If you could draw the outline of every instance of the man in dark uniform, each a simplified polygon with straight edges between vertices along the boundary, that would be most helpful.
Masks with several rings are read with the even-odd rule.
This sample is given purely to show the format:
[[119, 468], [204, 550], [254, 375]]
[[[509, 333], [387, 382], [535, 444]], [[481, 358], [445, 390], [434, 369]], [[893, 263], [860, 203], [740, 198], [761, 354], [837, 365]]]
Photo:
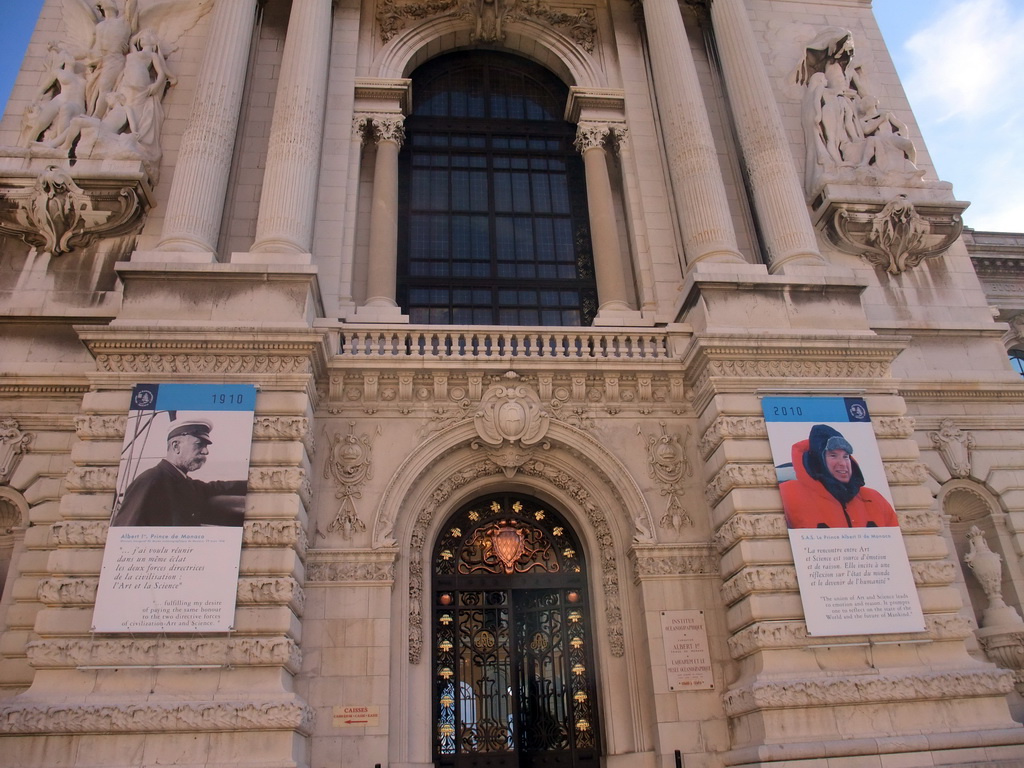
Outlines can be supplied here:
[[188, 473], [197, 470], [205, 464], [210, 443], [211, 422], [203, 420], [172, 422], [167, 438], [167, 456], [155, 466], [139, 474], [129, 486], [111, 524], [115, 526], [159, 526], [242, 525], [247, 480], [205, 482], [189, 478]]

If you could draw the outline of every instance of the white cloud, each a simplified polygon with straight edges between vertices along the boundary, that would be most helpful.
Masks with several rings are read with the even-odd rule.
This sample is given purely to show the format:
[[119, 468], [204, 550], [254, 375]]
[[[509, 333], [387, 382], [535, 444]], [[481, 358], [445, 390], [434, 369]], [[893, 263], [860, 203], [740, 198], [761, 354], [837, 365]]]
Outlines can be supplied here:
[[937, 16], [924, 22], [903, 46], [909, 57], [910, 71], [905, 73], [904, 84], [939, 178], [954, 182], [955, 197], [973, 203], [964, 216], [968, 226], [983, 230], [1024, 231], [1024, 133], [1024, 4], [1014, 0], [948, 0], [937, 7]]
[[932, 21], [909, 38], [905, 46], [912, 57], [912, 70], [908, 78], [908, 90], [916, 94], [917, 109], [931, 113], [933, 118], [943, 120], [958, 117], [976, 121], [1015, 106], [1024, 89], [1024, 6], [1012, 8], [1007, 0], [960, 0], [950, 4]]

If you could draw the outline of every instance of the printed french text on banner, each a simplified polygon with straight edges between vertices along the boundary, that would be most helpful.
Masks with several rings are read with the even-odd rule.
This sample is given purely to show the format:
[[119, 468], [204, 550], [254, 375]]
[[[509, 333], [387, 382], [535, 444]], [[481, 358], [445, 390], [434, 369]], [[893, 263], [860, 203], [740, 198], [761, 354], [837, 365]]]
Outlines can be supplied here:
[[802, 602], [810, 636], [830, 636], [925, 631], [917, 592], [866, 404], [862, 398], [836, 397], [772, 397], [763, 399], [763, 408], [791, 543]]
[[222, 632], [233, 628], [255, 401], [254, 385], [142, 384], [133, 390], [119, 469], [116, 494], [104, 554], [92, 630], [96, 632]]

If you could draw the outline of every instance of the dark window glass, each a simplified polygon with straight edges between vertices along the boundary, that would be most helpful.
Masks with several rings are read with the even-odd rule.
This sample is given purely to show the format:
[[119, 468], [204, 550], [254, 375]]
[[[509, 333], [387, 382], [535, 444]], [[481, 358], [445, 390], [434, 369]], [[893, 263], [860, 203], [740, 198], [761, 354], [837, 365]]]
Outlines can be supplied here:
[[456, 53], [437, 58], [413, 72], [415, 105], [406, 123], [406, 139], [401, 160], [401, 201], [398, 299], [415, 323], [531, 325], [589, 325], [597, 309], [582, 160], [573, 147], [574, 127], [561, 118], [568, 90], [550, 71], [508, 54]]

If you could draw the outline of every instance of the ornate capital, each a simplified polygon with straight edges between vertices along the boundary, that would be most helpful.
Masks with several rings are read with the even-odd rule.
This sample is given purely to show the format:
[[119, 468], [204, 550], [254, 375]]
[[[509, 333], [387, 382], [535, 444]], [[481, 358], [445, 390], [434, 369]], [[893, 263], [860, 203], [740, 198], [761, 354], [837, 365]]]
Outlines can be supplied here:
[[404, 125], [404, 117], [400, 115], [377, 115], [369, 118], [369, 130], [374, 139], [378, 144], [382, 142], [394, 142], [400, 149], [405, 140]]
[[591, 149], [598, 148], [603, 149], [606, 141], [611, 134], [611, 127], [607, 123], [585, 122], [581, 122], [578, 126], [574, 144], [576, 148], [581, 154]]
[[585, 121], [579, 122], [574, 144], [576, 149], [582, 154], [591, 149], [598, 148], [602, 149], [611, 146], [615, 151], [619, 151], [627, 139], [628, 134], [625, 125], [617, 122], [605, 121]]

